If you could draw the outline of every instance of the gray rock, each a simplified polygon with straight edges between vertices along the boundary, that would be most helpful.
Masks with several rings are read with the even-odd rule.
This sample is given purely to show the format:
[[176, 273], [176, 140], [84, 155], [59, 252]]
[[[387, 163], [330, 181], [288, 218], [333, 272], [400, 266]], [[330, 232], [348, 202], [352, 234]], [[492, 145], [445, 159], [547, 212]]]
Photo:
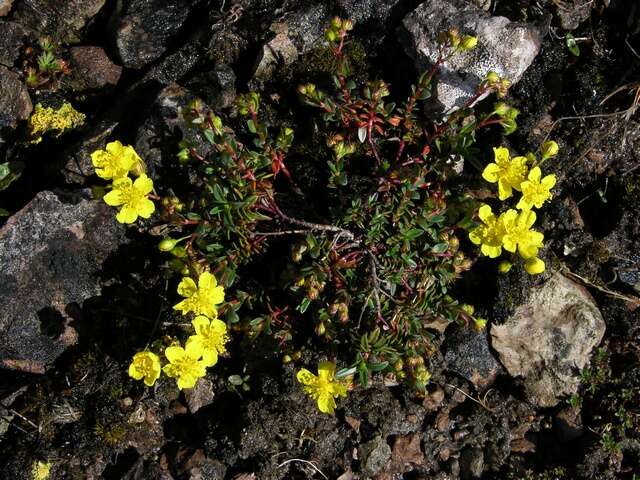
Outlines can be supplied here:
[[593, 299], [584, 288], [556, 272], [552, 272], [551, 278], [540, 287], [533, 287], [528, 301], [518, 307], [505, 324], [491, 326], [492, 345], [509, 374], [515, 377], [523, 377], [528, 399], [532, 404], [544, 407], [555, 406], [564, 396], [576, 393], [580, 380], [580, 371], [587, 365], [592, 349], [602, 340], [605, 330], [605, 323]]
[[67, 43], [72, 43], [80, 41], [81, 33], [86, 24], [96, 15], [105, 4], [107, 0], [22, 0], [14, 5], [12, 18], [22, 24], [40, 33], [52, 36], [54, 40]]
[[279, 33], [272, 39], [268, 43], [263, 46], [261, 53], [258, 58], [254, 74], [254, 78], [261, 80], [267, 80], [271, 78], [276, 70], [280, 66], [286, 66], [290, 65], [296, 61], [298, 57], [298, 51], [296, 47], [285, 31]]
[[133, 0], [129, 5], [123, 17], [119, 19], [116, 29], [116, 44], [118, 53], [123, 63], [126, 67], [138, 69], [156, 60], [165, 52], [170, 41], [183, 25], [193, 4], [191, 0], [182, 1], [176, 0]]
[[248, 46], [247, 40], [231, 30], [223, 28], [214, 32], [208, 46], [208, 51], [210, 58], [218, 64], [231, 64], [237, 61], [242, 53], [245, 51]]
[[52, 192], [46, 191], [38, 194], [27, 206], [11, 217], [0, 230], [0, 367], [41, 374], [69, 346], [77, 342], [77, 333], [69, 323], [73, 320], [70, 313], [76, 305], [101, 293], [100, 283], [96, 277], [105, 259], [124, 242], [124, 227], [115, 222], [113, 211], [102, 202], [83, 199], [76, 204], [64, 203]]
[[492, 384], [498, 374], [504, 372], [501, 366], [490, 350], [486, 331], [478, 332], [469, 327], [455, 327], [451, 332], [447, 333], [445, 343], [445, 359], [448, 369], [460, 375], [475, 385], [477, 389], [483, 390]]
[[566, 442], [570, 442], [578, 438], [584, 434], [583, 422], [580, 409], [576, 407], [568, 407], [557, 413], [554, 419], [554, 425], [556, 428], [561, 441]]
[[199, 409], [212, 403], [214, 398], [213, 385], [211, 381], [205, 378], [200, 378], [193, 389], [184, 389], [185, 397], [189, 410], [192, 414], [197, 412]]
[[178, 50], [162, 58], [157, 65], [153, 65], [145, 76], [142, 82], [147, 82], [153, 79], [163, 85], [169, 85], [182, 79], [198, 64], [202, 57], [202, 49], [198, 41], [193, 40], [188, 42]]
[[0, 0], [0, 17], [5, 16], [10, 12], [13, 2], [13, 0]]
[[381, 471], [387, 464], [390, 461], [392, 453], [391, 448], [383, 437], [377, 436], [372, 440], [364, 444], [359, 447], [359, 457], [362, 463], [363, 469], [367, 474], [375, 475]]
[[328, 6], [323, 3], [318, 3], [302, 9], [284, 17], [282, 21], [272, 24], [270, 28], [275, 34], [274, 38], [264, 45], [257, 59], [254, 74], [254, 78], [260, 81], [268, 80], [279, 66], [290, 65], [301, 55], [310, 51], [314, 48], [320, 46], [324, 35], [324, 31], [330, 19]]
[[519, 80], [539, 52], [541, 39], [536, 29], [528, 25], [510, 21], [504, 17], [489, 15], [466, 0], [441, 0], [432, 2], [425, 2], [404, 18], [398, 33], [403, 38], [407, 53], [413, 58], [418, 69], [425, 70], [437, 61], [438, 55], [437, 37], [439, 33], [455, 27], [463, 34], [472, 34], [477, 36], [479, 41], [476, 48], [467, 52], [461, 52], [443, 64], [436, 89], [438, 101], [446, 113], [463, 106], [474, 96], [476, 87], [489, 71], [493, 71], [515, 83]]
[[575, 30], [579, 25], [590, 17], [592, 9], [596, 6], [596, 2], [580, 0], [564, 0], [566, 1], [556, 3], [557, 9], [557, 15], [560, 20], [561, 27], [565, 30]]
[[33, 107], [26, 86], [23, 84], [18, 75], [3, 66], [0, 66], [0, 92], [3, 92], [0, 96], [0, 129], [6, 127], [15, 128], [19, 121], [28, 119]]
[[29, 32], [26, 28], [16, 22], [6, 21], [2, 21], [0, 24], [0, 64], [4, 65], [8, 67], [13, 67], [19, 57]]
[[365, 25], [369, 28], [380, 29], [384, 27], [390, 15], [392, 10], [401, 0], [338, 0], [337, 4], [344, 10], [344, 18], [348, 18], [354, 22], [356, 26]]
[[69, 52], [73, 77], [74, 87], [79, 90], [92, 89], [100, 88], [108, 85], [115, 86], [119, 81], [122, 71], [122, 67], [114, 64], [101, 47], [89, 46], [77, 46], [71, 48]]
[[62, 172], [65, 179], [66, 183], [82, 185], [96, 172], [91, 160], [91, 154], [96, 150], [104, 148], [110, 136], [119, 123], [107, 120], [98, 123], [90, 132], [86, 134], [81, 142], [70, 149], [66, 154], [68, 160]]

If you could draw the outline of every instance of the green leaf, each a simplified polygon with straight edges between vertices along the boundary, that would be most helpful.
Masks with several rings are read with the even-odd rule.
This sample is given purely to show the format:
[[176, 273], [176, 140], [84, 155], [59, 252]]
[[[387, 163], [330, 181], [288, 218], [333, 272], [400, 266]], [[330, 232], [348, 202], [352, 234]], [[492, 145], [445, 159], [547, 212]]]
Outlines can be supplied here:
[[365, 362], [360, 362], [358, 366], [359, 379], [361, 384], [364, 388], [367, 388], [368, 384], [368, 372], [367, 367]]
[[354, 367], [350, 367], [352, 368], [344, 368], [338, 371], [335, 375], [336, 379], [342, 379], [355, 374], [358, 368]]
[[256, 126], [253, 120], [251, 119], [250, 119], [246, 121], [247, 125], [247, 126], [250, 132], [255, 134], [257, 131]]
[[305, 297], [297, 307], [296, 309], [301, 313], [305, 313], [311, 303], [311, 299], [310, 299], [307, 297]]
[[202, 219], [202, 218], [199, 214], [192, 212], [190, 212], [186, 214], [187, 219], [195, 221], [201, 221]]
[[233, 385], [235, 386], [239, 386], [243, 384], [244, 382], [241, 376], [239, 375], [232, 375], [228, 377], [228, 381]]
[[424, 232], [424, 230], [416, 228], [409, 230], [406, 232], [404, 234], [405, 239], [411, 241], [422, 235]]
[[575, 38], [571, 33], [567, 33], [565, 36], [565, 43], [568, 49], [574, 56], [579, 57], [580, 55], [580, 49], [576, 42]]
[[439, 253], [437, 254], [443, 253], [447, 251], [450, 245], [446, 242], [441, 242], [443, 243], [439, 243], [432, 247], [432, 252], [435, 253]]
[[373, 363], [370, 367], [372, 372], [376, 373], [381, 371], [387, 368], [389, 364], [388, 360], [383, 362], [374, 364]]
[[7, 216], [11, 215], [10, 214], [10, 212], [5, 209], [1, 208], [0, 209], [0, 217]]

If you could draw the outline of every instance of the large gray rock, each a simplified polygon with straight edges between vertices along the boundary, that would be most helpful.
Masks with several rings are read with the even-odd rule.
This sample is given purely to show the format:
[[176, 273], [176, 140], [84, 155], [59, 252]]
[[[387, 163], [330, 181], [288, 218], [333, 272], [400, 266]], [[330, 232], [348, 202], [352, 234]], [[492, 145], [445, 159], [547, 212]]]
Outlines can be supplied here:
[[181, 1], [177, 0], [133, 0], [120, 19], [116, 28], [116, 44], [118, 53], [123, 63], [127, 67], [138, 69], [158, 59], [166, 50], [170, 40], [180, 30], [188, 16], [194, 2], [190, 0]]
[[50, 35], [57, 41], [69, 43], [78, 42], [81, 38], [82, 31], [85, 26], [100, 10], [107, 0], [22, 0], [14, 5], [12, 15], [14, 20], [43, 34]]
[[18, 76], [18, 75], [3, 66], [0, 66], [0, 106], [0, 129], [6, 127], [15, 128], [18, 122], [28, 118], [33, 108], [27, 89]]
[[504, 17], [489, 15], [466, 0], [440, 0], [425, 2], [405, 17], [399, 29], [399, 34], [403, 38], [406, 51], [414, 60], [419, 70], [425, 70], [437, 61], [439, 52], [437, 38], [439, 33], [456, 27], [462, 34], [477, 35], [479, 42], [475, 49], [459, 53], [443, 64], [441, 72], [438, 76], [437, 99], [446, 113], [465, 105], [474, 96], [477, 85], [483, 80], [489, 71], [494, 71], [514, 83], [518, 81], [539, 52], [541, 39], [537, 30], [529, 25], [510, 21]]
[[85, 135], [81, 142], [75, 145], [67, 151], [65, 156], [68, 160], [62, 171], [66, 183], [82, 185], [88, 181], [91, 181], [95, 171], [91, 158], [91, 155], [94, 151], [103, 149], [110, 139], [110, 136], [118, 125], [117, 122], [110, 120], [102, 120], [95, 125], [90, 132]]
[[102, 202], [83, 199], [74, 204], [64, 203], [52, 192], [46, 191], [40, 193], [23, 209], [11, 217], [0, 230], [0, 367], [41, 374], [68, 346], [76, 342], [77, 334], [70, 324], [73, 305], [100, 294], [100, 282], [96, 276], [105, 260], [124, 240], [124, 227], [115, 222], [113, 210]]
[[364, 472], [371, 475], [377, 475], [387, 464], [391, 458], [392, 452], [390, 447], [384, 438], [379, 435], [372, 440], [364, 444], [359, 447], [359, 456], [361, 460]]
[[602, 340], [605, 330], [605, 322], [593, 299], [584, 288], [558, 273], [552, 273], [551, 277], [543, 286], [534, 288], [527, 302], [518, 307], [506, 323], [491, 327], [492, 345], [510, 375], [524, 378], [524, 385], [530, 402], [541, 407], [555, 406], [564, 396], [576, 393], [580, 380], [580, 371], [587, 365], [592, 349]]
[[392, 10], [401, 0], [338, 0], [338, 4], [344, 11], [344, 17], [351, 20], [358, 26], [365, 25], [369, 28], [379, 29], [383, 27], [389, 18]]

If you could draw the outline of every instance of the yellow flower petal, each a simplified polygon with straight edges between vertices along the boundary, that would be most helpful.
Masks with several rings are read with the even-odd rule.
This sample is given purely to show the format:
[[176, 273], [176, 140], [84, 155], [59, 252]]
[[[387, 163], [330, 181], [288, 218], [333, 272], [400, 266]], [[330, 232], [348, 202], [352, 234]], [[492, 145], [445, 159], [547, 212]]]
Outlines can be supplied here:
[[125, 200], [124, 200], [120, 191], [118, 190], [112, 190], [106, 194], [103, 199], [107, 205], [112, 206], [119, 206], [123, 204]]
[[192, 324], [194, 328], [197, 335], [202, 335], [205, 330], [210, 326], [210, 322], [208, 318], [204, 316], [197, 316], [193, 321], [192, 319]]
[[498, 186], [499, 198], [502, 202], [512, 196], [512, 188], [510, 184], [505, 180], [501, 177], [498, 181]]
[[144, 198], [139, 204], [137, 211], [138, 215], [143, 218], [148, 218], [154, 213], [155, 209], [155, 204], [151, 200]]
[[320, 411], [329, 414], [333, 414], [335, 410], [336, 405], [334, 397], [328, 393], [322, 393], [318, 398], [317, 403]]
[[179, 360], [185, 356], [185, 351], [182, 347], [178, 346], [170, 346], [165, 349], [165, 356], [169, 362], [174, 363]]
[[128, 205], [124, 205], [121, 209], [116, 216], [116, 220], [121, 223], [126, 224], [130, 224], [135, 222], [138, 217], [138, 213], [134, 207]]
[[137, 178], [133, 184], [135, 188], [141, 192], [141, 193], [146, 194], [150, 193], [153, 189], [153, 182], [146, 174], [142, 174]]
[[129, 365], [128, 372], [129, 376], [135, 379], [136, 380], [140, 380], [143, 378], [144, 374], [136, 368], [135, 364], [133, 362]]
[[191, 344], [187, 344], [185, 347], [185, 354], [190, 357], [195, 359], [199, 359], [203, 354], [203, 346], [201, 342], [192, 342]]
[[500, 246], [492, 246], [485, 244], [484, 243], [481, 247], [481, 252], [485, 255], [491, 258], [496, 258], [500, 256], [502, 252], [502, 250]]
[[184, 297], [189, 297], [196, 293], [198, 289], [194, 280], [188, 277], [183, 277], [177, 288], [177, 293]]
[[482, 174], [482, 178], [488, 182], [493, 183], [497, 182], [499, 177], [500, 167], [494, 163], [490, 163], [484, 169]]
[[510, 159], [510, 154], [508, 149], [504, 147], [494, 147], [494, 157], [496, 164], [502, 167], [508, 166]]
[[180, 390], [186, 389], [190, 389], [194, 387], [199, 377], [197, 377], [194, 375], [181, 375], [178, 379], [177, 381], [177, 385]]
[[310, 372], [309, 370], [302, 368], [297, 372], [296, 377], [298, 381], [299, 382], [304, 385], [311, 385], [317, 381], [317, 376]]
[[495, 217], [490, 206], [486, 204], [482, 204], [478, 211], [478, 215], [479, 217], [483, 222], [487, 224], [492, 221]]
[[556, 182], [556, 176], [553, 174], [551, 174], [546, 176], [542, 179], [541, 184], [545, 189], [549, 190], [555, 186]]
[[206, 290], [212, 289], [217, 286], [217, 281], [214, 275], [209, 272], [203, 272], [200, 276], [198, 280], [198, 288]]
[[335, 364], [332, 362], [325, 361], [318, 364], [318, 375], [320, 379], [330, 380], [334, 380], [335, 370]]
[[529, 172], [528, 176], [528, 180], [533, 181], [531, 182], [539, 183], [541, 178], [541, 171], [539, 167], [535, 167]]

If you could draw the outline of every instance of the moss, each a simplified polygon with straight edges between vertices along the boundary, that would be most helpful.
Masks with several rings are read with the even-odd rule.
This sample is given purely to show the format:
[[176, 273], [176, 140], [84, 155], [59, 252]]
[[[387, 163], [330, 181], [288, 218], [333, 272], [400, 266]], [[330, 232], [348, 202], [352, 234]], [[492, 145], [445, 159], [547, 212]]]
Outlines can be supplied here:
[[94, 428], [94, 433], [102, 442], [110, 447], [115, 447], [122, 443], [127, 431], [124, 425], [117, 423], [113, 425], [105, 424], [98, 422]]
[[36, 105], [28, 123], [28, 127], [30, 139], [30, 143], [37, 143], [41, 142], [44, 134], [50, 132], [55, 132], [57, 137], [66, 131], [84, 125], [85, 115], [75, 110], [69, 102], [64, 102], [61, 107], [56, 110], [50, 107], [44, 107], [39, 103]]

